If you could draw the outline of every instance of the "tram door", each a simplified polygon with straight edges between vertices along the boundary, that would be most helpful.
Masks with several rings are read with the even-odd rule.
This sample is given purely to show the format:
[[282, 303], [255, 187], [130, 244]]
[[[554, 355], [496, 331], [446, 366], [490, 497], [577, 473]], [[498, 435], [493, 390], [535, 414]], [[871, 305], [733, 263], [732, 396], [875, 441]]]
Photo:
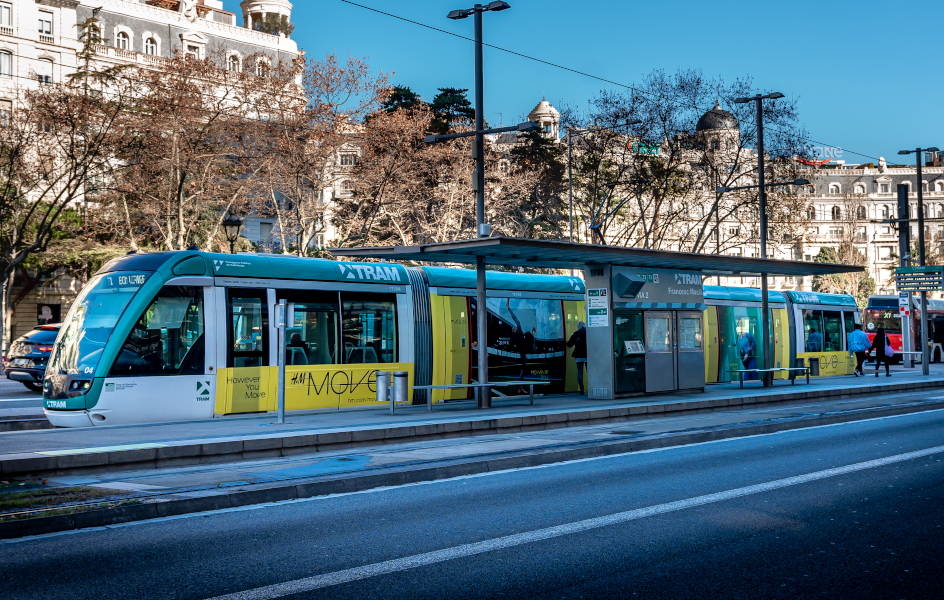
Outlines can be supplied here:
[[673, 312], [647, 311], [645, 317], [646, 353], [645, 362], [646, 384], [646, 392], [654, 392], [671, 391], [676, 389], [676, 363], [675, 320]]

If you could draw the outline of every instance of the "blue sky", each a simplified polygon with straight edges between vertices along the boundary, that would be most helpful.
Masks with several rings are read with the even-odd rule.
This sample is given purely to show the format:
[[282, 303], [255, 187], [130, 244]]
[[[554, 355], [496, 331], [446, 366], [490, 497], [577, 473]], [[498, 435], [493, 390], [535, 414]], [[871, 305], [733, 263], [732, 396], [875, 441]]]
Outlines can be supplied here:
[[[510, 0], [511, 10], [485, 14], [484, 39], [490, 43], [618, 82], [632, 84], [654, 69], [700, 68], [707, 77], [719, 76], [727, 80], [750, 74], [760, 90], [778, 91], [799, 99], [801, 119], [814, 141], [842, 148], [846, 162], [873, 162], [853, 152], [898, 162], [897, 150], [919, 146], [944, 146], [942, 50], [940, 40], [944, 3], [935, 1], [903, 5], [867, 0], [765, 2], [681, 0], [657, 2], [532, 0]], [[373, 68], [395, 73], [391, 82], [411, 87], [429, 100], [440, 86], [473, 88], [473, 43], [355, 7], [340, 0], [295, 0], [293, 38], [310, 54], [319, 56], [332, 52], [368, 57]], [[492, 122], [514, 123], [528, 113], [544, 94], [551, 103], [583, 104], [607, 84], [486, 47], [484, 59], [486, 117]], [[444, 17], [450, 10], [474, 5], [450, 0], [415, 0], [406, 3], [387, 0], [355, 0], [361, 4], [471, 37], [473, 20], [451, 21]], [[223, 0], [228, 10], [241, 14], [238, 0]]]

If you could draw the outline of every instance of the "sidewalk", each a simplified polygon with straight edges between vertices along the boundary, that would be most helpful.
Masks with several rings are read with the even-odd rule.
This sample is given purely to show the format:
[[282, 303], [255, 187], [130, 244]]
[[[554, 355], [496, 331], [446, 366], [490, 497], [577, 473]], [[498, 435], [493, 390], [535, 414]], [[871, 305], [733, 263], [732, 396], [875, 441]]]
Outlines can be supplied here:
[[749, 382], [740, 390], [737, 383], [710, 385], [704, 393], [665, 394], [611, 401], [598, 401], [579, 396], [536, 397], [534, 406], [529, 406], [525, 397], [495, 399], [492, 410], [476, 410], [472, 401], [437, 405], [431, 413], [423, 406], [403, 407], [390, 416], [388, 409], [366, 409], [347, 411], [289, 413], [285, 425], [276, 425], [274, 414], [227, 417], [202, 421], [0, 433], [0, 473], [12, 476], [67, 474], [85, 471], [106, 471], [130, 467], [154, 468], [277, 457], [347, 448], [359, 445], [562, 428], [629, 419], [636, 416], [773, 402], [780, 402], [944, 387], [944, 365], [925, 378], [918, 370], [897, 369], [892, 378], [850, 377], [813, 378], [810, 385], [778, 381], [773, 388], [761, 388], [758, 382]]

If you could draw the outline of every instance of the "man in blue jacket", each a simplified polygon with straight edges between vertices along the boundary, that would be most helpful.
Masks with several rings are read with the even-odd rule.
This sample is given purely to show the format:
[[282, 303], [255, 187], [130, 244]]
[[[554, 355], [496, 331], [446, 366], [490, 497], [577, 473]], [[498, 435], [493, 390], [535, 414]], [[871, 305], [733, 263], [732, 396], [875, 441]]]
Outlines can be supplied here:
[[862, 330], [862, 325], [857, 322], [854, 326], [854, 331], [848, 335], [848, 342], [849, 352], [856, 357], [856, 367], [854, 373], [857, 376], [863, 376], [863, 365], [869, 348], [871, 344], [867, 335]]

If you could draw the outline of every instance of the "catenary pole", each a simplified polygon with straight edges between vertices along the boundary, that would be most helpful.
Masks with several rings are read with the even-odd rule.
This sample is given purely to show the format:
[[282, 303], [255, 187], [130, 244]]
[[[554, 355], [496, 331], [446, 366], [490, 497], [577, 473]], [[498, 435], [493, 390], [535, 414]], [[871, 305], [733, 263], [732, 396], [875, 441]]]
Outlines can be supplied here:
[[[482, 5], [476, 4], [474, 12], [475, 64], [475, 124], [476, 130], [474, 155], [476, 165], [475, 180], [477, 237], [488, 237], [485, 225], [485, 191], [484, 136], [481, 132], [484, 128], [483, 51], [482, 17], [484, 12]], [[488, 384], [487, 300], [486, 295], [486, 270], [484, 257], [478, 257], [476, 261], [476, 276], [477, 282], [476, 297], [478, 368], [479, 384]], [[478, 408], [490, 408], [491, 404], [490, 388], [486, 386], [481, 388], [478, 397]]]
[[[762, 107], [763, 97], [758, 96], [755, 100], [756, 104], [757, 138], [759, 199], [760, 237], [760, 251], [761, 259], [767, 259], [766, 239], [767, 234], [766, 193], [765, 189], [763, 121]], [[766, 272], [761, 274], [762, 309], [763, 369], [771, 369], [770, 324], [768, 294], [768, 276]], [[771, 372], [764, 372], [763, 377], [763, 385], [767, 386], [772, 384]]]
[[[922, 147], [915, 150], [917, 172], [916, 177], [918, 205], [918, 229], [919, 263], [922, 267], [926, 266], [925, 245], [922, 174]], [[929, 328], [927, 305], [927, 291], [920, 291], [921, 323], [922, 375], [929, 376], [929, 363], [930, 359], [929, 344]]]

